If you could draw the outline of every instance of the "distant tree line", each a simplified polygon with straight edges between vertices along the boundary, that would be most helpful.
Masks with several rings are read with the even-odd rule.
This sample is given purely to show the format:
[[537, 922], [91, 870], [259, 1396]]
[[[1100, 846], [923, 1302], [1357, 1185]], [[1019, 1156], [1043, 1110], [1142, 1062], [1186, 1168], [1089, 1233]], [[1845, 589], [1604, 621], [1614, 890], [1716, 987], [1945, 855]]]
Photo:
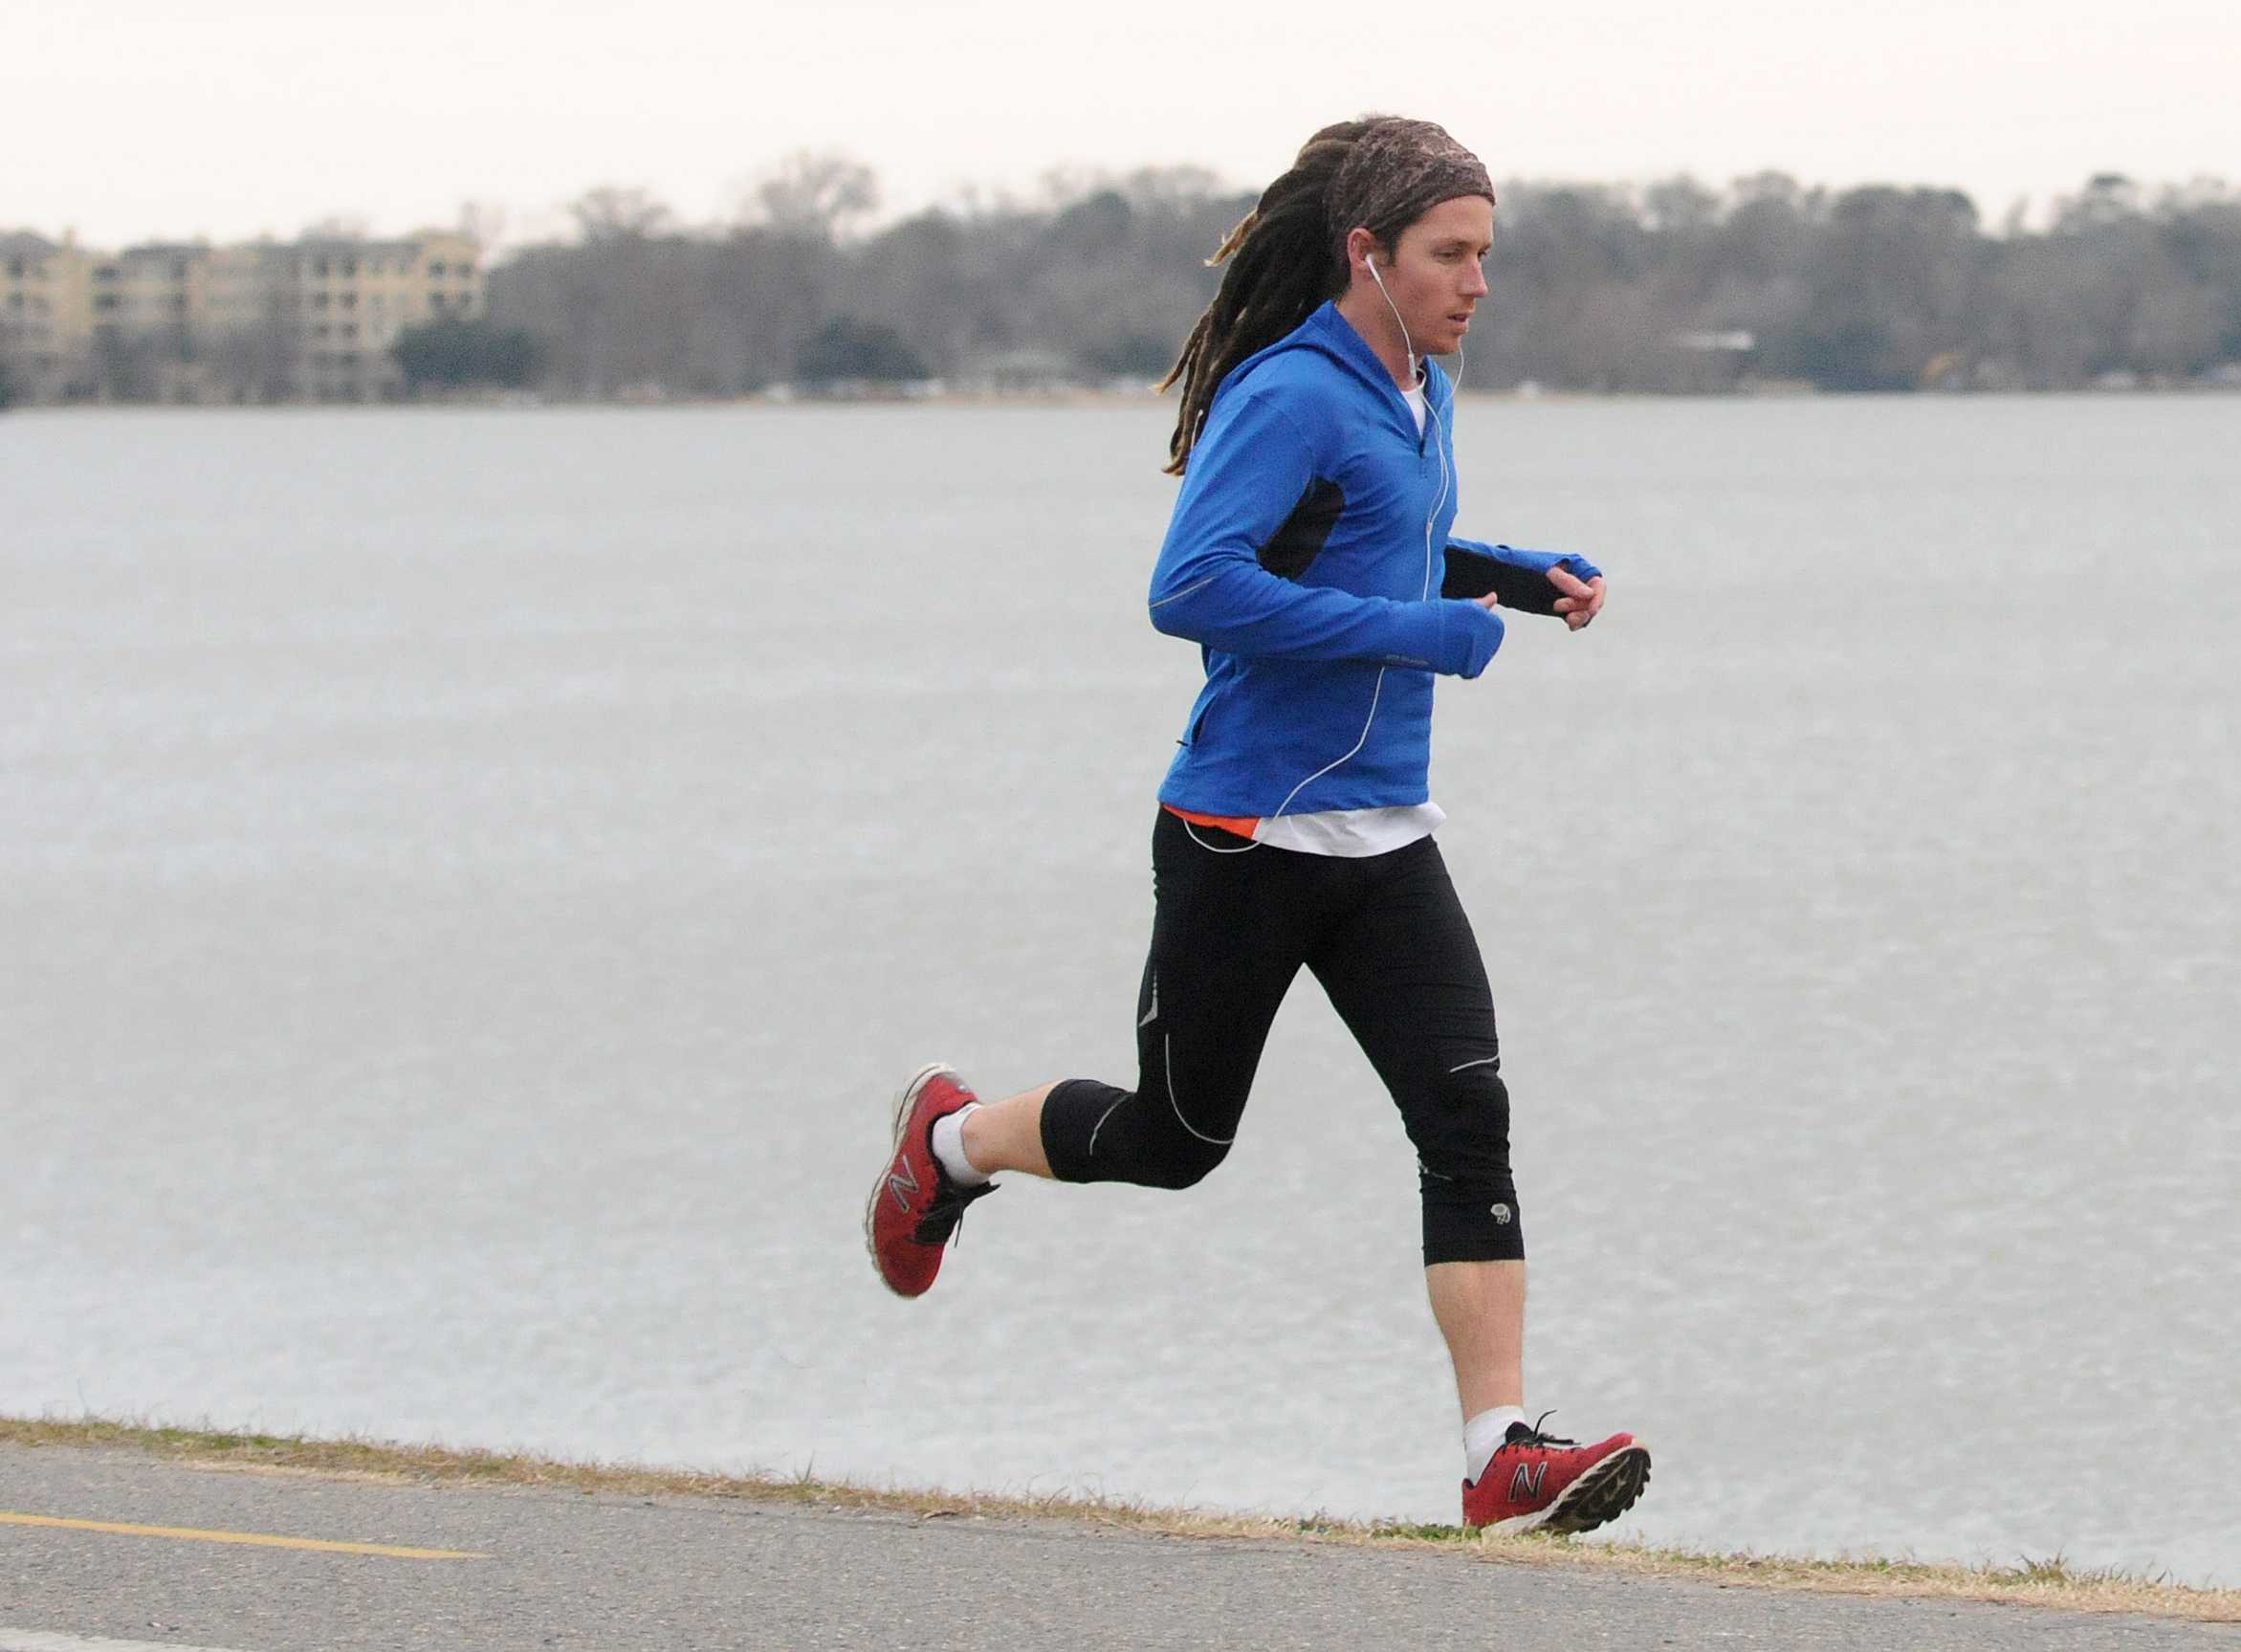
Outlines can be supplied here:
[[[1769, 174], [1717, 194], [1684, 179], [1632, 195], [1607, 190], [1518, 188], [1497, 231], [1491, 353], [1497, 377], [1598, 388], [1693, 388], [1721, 369], [1835, 390], [1897, 390], [1925, 386], [2054, 389], [2079, 387], [2110, 375], [2186, 383], [2241, 359], [2241, 200], [2221, 187], [2164, 192], [2151, 202], [2123, 178], [2100, 177], [2059, 206], [2044, 231], [1985, 234], [1972, 202], [1960, 191], [1870, 187], [1831, 193]], [[1720, 334], [1748, 333], [1749, 349], [1723, 349]]]
[[[1791, 382], [1835, 391], [1971, 388], [2064, 389], [2099, 384], [2241, 380], [2241, 196], [2215, 183], [2150, 193], [2121, 177], [2100, 176], [2059, 204], [2046, 228], [1988, 232], [1968, 196], [1955, 190], [1878, 186], [1833, 191], [1769, 173], [1717, 190], [1683, 177], [1641, 189], [1520, 183], [1502, 186], [1488, 301], [1471, 340], [1471, 385], [1679, 392]], [[841, 159], [800, 156], [770, 175], [732, 224], [691, 230], [644, 191], [599, 189], [576, 203], [577, 239], [525, 248], [491, 272], [492, 319], [534, 334], [546, 350], [540, 387], [560, 397], [714, 396], [929, 378], [989, 385], [1153, 379], [1162, 372], [1219, 275], [1202, 261], [1254, 199], [1194, 170], [1146, 170], [1113, 182], [1056, 189], [1041, 204], [981, 203], [924, 211], [868, 234], [850, 231], [877, 200], [871, 174]]]
[[595, 398], [657, 390], [678, 395], [731, 396], [789, 384], [821, 385], [932, 376], [1017, 382], [1153, 376], [1164, 369], [1216, 280], [1202, 261], [1250, 202], [1196, 171], [1148, 171], [1037, 206], [992, 204], [926, 211], [866, 236], [849, 232], [877, 198], [870, 173], [843, 160], [799, 156], [762, 183], [733, 224], [691, 231], [643, 191], [599, 189], [574, 205], [577, 239], [522, 249], [491, 271], [487, 298], [492, 318], [534, 331], [551, 351], [545, 385], [556, 394]]

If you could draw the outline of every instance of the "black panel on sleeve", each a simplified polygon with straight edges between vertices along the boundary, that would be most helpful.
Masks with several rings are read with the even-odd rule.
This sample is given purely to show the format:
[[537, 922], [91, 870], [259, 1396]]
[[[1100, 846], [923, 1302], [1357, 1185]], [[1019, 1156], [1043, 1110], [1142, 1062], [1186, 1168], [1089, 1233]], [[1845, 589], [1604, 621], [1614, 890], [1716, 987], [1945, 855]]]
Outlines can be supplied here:
[[1345, 496], [1336, 481], [1313, 480], [1295, 507], [1256, 556], [1265, 570], [1286, 579], [1298, 581], [1321, 550], [1345, 508]]

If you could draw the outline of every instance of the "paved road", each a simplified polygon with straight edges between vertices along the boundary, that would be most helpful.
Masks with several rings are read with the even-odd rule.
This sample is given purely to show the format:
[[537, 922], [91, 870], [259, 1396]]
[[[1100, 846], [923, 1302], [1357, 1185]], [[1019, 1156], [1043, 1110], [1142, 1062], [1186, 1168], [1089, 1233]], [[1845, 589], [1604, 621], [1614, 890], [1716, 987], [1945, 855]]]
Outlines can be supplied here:
[[[970, 1647], [1274, 1648], [1490, 1645], [1512, 1651], [1679, 1647], [1978, 1649], [2241, 1648], [2241, 1628], [1930, 1601], [1898, 1601], [1603, 1576], [1483, 1562], [1467, 1555], [1138, 1536], [1081, 1525], [824, 1511], [791, 1506], [530, 1489], [427, 1487], [184, 1466], [127, 1452], [0, 1445], [0, 1652], [137, 1652], [156, 1646], [246, 1652], [419, 1648], [464, 1652], [515, 1648]], [[209, 1539], [219, 1532], [366, 1548], [300, 1548]], [[54, 1519], [165, 1529], [166, 1536], [42, 1523]]]

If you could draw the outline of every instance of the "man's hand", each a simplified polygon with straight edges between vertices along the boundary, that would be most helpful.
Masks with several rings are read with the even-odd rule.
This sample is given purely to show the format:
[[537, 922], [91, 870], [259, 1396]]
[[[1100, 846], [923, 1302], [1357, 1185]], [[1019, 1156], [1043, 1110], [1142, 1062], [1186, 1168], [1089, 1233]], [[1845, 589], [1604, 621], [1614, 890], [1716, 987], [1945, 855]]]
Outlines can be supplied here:
[[1605, 598], [1605, 580], [1601, 575], [1584, 583], [1559, 565], [1548, 568], [1547, 576], [1562, 594], [1553, 605], [1553, 611], [1564, 618], [1570, 629], [1575, 631], [1589, 625], [1600, 611]]

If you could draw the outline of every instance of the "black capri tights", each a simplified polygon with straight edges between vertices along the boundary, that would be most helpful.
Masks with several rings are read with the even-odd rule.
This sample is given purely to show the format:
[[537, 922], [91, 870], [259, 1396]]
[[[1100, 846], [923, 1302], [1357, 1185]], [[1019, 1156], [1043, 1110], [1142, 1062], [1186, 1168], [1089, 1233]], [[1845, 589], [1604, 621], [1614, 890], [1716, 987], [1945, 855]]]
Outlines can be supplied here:
[[1522, 1227], [1508, 1156], [1508, 1112], [1491, 998], [1480, 953], [1438, 848], [1429, 836], [1386, 854], [1351, 860], [1260, 847], [1241, 852], [1247, 841], [1160, 811], [1153, 836], [1155, 922], [1136, 1009], [1139, 1078], [1132, 1091], [1080, 1078], [1054, 1087], [1043, 1112], [1042, 1143], [1057, 1178], [1188, 1188], [1215, 1169], [1233, 1142], [1270, 1024], [1301, 965], [1312, 971], [1396, 1102], [1418, 1158], [1425, 1263], [1523, 1259]]

